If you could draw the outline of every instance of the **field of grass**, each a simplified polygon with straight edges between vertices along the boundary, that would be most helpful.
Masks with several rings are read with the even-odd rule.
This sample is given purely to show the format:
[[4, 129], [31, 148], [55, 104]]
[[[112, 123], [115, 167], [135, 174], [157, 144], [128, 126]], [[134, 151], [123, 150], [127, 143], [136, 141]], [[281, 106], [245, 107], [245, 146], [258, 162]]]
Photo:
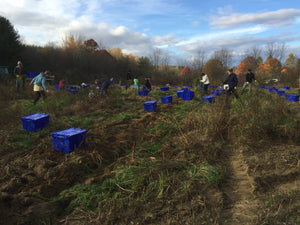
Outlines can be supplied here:
[[[98, 94], [92, 99], [88, 97], [89, 89], [81, 90], [76, 94], [52, 88], [46, 100], [41, 100], [34, 106], [32, 93], [29, 87], [17, 96], [13, 87], [0, 85], [0, 156], [0, 219], [0, 224], [173, 224], [300, 224], [300, 118], [300, 103], [287, 101], [283, 97], [264, 89], [256, 89], [251, 94], [247, 92], [238, 99], [224, 95], [217, 97], [215, 103], [203, 102], [201, 89], [191, 88], [196, 93], [192, 101], [184, 101], [176, 96], [177, 87], [171, 87], [169, 91], [163, 92], [158, 86], [146, 96], [142, 97], [133, 89], [126, 90], [119, 86], [111, 87], [107, 96], [101, 99]], [[51, 132], [72, 127], [88, 130], [85, 146], [77, 149], [69, 154], [61, 153], [53, 149]], [[50, 122], [45, 128], [37, 132], [29, 132], [22, 129], [21, 117], [35, 112], [50, 114]], [[157, 112], [144, 112], [143, 102], [157, 99]], [[172, 104], [161, 104], [160, 96], [173, 96]], [[297, 93], [297, 90], [290, 89], [288, 93]]]

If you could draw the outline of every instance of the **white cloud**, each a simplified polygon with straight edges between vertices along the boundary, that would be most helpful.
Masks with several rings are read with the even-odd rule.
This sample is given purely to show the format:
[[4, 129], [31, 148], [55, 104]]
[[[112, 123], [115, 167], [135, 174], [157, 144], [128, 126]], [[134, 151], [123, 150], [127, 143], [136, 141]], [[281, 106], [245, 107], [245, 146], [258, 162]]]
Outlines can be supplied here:
[[230, 14], [232, 15], [217, 17], [218, 16], [213, 16], [210, 18], [211, 22], [210, 23], [213, 27], [222, 28], [231, 28], [242, 25], [249, 24], [261, 24], [270, 26], [274, 26], [278, 27], [283, 26], [294, 24], [297, 20], [298, 17], [300, 17], [300, 10], [296, 9], [283, 9], [279, 10], [270, 12], [254, 13], [245, 13], [247, 14], [236, 13]]
[[204, 42], [209, 41], [216, 40], [228, 37], [233, 38], [233, 37], [246, 35], [253, 34], [257, 34], [265, 31], [268, 29], [265, 27], [259, 26], [255, 26], [253, 27], [243, 28], [239, 29], [229, 30], [216, 32], [204, 34], [189, 38], [177, 43], [176, 46], [180, 46], [189, 45], [199, 42]]

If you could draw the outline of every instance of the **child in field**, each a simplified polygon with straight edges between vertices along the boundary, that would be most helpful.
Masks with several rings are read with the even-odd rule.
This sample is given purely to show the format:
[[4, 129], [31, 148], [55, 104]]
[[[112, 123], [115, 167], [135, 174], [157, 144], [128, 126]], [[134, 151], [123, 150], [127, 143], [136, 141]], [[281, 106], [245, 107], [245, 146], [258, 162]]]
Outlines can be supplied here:
[[133, 81], [134, 81], [134, 87], [138, 90], [139, 90], [139, 86], [138, 85], [139, 81], [136, 75]]

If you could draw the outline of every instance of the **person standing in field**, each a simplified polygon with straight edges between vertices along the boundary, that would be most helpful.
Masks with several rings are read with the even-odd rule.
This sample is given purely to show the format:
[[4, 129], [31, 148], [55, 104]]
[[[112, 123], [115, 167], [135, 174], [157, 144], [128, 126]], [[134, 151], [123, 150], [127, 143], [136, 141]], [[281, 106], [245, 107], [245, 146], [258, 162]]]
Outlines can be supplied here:
[[111, 80], [105, 79], [101, 79], [102, 83], [100, 91], [100, 97], [102, 98], [104, 93], [107, 94], [107, 91], [109, 87], [113, 81], [113, 78], [109, 79]]
[[249, 85], [249, 92], [251, 92], [252, 87], [252, 83], [253, 81], [257, 82], [256, 81], [254, 73], [252, 73], [251, 69], [248, 69], [248, 71], [246, 75], [246, 80], [243, 85], [242, 92], [241, 90], [241, 95], [242, 95], [246, 87]]
[[60, 90], [65, 89], [65, 80], [60, 80], [59, 83], [59, 88]]
[[204, 91], [205, 94], [208, 94], [208, 87], [210, 83], [209, 79], [207, 74], [203, 73], [201, 74], [201, 78], [200, 82], [203, 83]]
[[138, 86], [139, 81], [136, 75], [133, 81], [134, 81], [134, 86], [138, 91], [139, 89], [139, 84]]
[[46, 77], [50, 75], [51, 74], [50, 71], [46, 70], [47, 71], [42, 72], [38, 75], [32, 79], [30, 84], [33, 85], [34, 85], [33, 90], [35, 93], [34, 106], [36, 103], [40, 98], [42, 96], [45, 101], [46, 97], [45, 90], [48, 94], [49, 91], [46, 85]]
[[17, 65], [14, 70], [14, 74], [16, 77], [16, 83], [17, 93], [20, 93], [20, 87], [21, 85], [24, 89], [25, 81], [26, 77], [24, 76], [23, 75], [23, 66], [20, 60], [19, 62], [18, 60]]
[[126, 88], [130, 87], [132, 78], [131, 74], [131, 70], [130, 72], [129, 70], [126, 76], [126, 85], [125, 83], [126, 87], [124, 88], [128, 89]]
[[143, 88], [143, 90], [146, 90], [151, 91], [152, 90], [152, 86], [150, 80], [150, 78], [148, 77], [145, 78], [146, 82]]
[[238, 82], [237, 75], [234, 73], [232, 68], [230, 68], [230, 70], [229, 68], [227, 72], [228, 74], [228, 75], [227, 79], [223, 82], [224, 86], [228, 87], [229, 88], [224, 88], [226, 92], [230, 95], [232, 92], [237, 99], [239, 98], [239, 96], [236, 90]]

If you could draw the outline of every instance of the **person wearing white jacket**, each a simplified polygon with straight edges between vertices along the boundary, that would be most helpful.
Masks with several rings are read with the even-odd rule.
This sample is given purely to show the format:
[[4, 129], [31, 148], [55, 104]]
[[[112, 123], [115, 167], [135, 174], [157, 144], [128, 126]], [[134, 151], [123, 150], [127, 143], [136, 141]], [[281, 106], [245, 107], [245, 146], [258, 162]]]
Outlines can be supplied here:
[[202, 80], [201, 78], [200, 82], [203, 83], [204, 89], [204, 93], [207, 94], [208, 94], [208, 87], [210, 83], [209, 79], [207, 74], [203, 73], [201, 75]]

